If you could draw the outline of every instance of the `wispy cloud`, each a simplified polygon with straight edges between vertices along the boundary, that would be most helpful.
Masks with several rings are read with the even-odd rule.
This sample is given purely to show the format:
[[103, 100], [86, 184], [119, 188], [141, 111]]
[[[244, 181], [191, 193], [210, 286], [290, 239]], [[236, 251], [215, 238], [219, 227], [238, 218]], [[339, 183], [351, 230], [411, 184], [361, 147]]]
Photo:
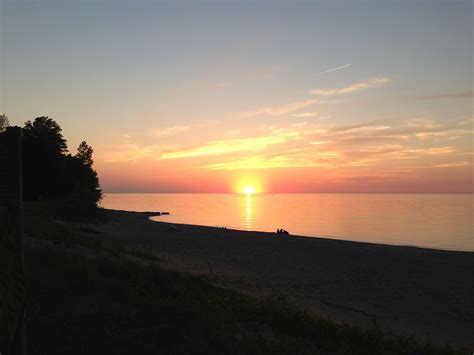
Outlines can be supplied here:
[[[208, 163], [202, 167], [207, 170], [265, 169], [272, 168], [303, 168], [314, 167], [327, 169], [338, 168], [367, 168], [376, 166], [380, 164], [404, 169], [408, 171], [412, 168], [410, 163], [405, 167], [403, 162], [418, 161], [422, 162], [431, 161], [427, 168], [450, 167], [465, 166], [458, 162], [449, 163], [449, 159], [464, 153], [452, 145], [437, 145], [435, 141], [428, 143], [423, 143], [423, 148], [419, 147], [421, 142], [425, 142], [416, 134], [426, 130], [439, 133], [446, 133], [443, 137], [444, 142], [449, 141], [449, 131], [461, 135], [473, 134], [469, 130], [458, 131], [467, 123], [463, 120], [438, 124], [428, 119], [414, 128], [412, 120], [397, 121], [384, 123], [380, 120], [358, 124], [342, 126], [335, 126], [323, 129], [303, 122], [284, 128], [273, 127], [271, 135], [258, 138], [265, 144], [256, 143], [256, 147], [249, 145], [247, 141], [232, 140], [227, 143], [219, 142], [219, 146], [223, 145], [229, 149], [215, 151], [211, 149], [212, 154], [222, 154], [218, 162]], [[267, 140], [277, 131], [279, 140], [273, 144], [268, 144]], [[234, 151], [247, 152], [243, 155], [223, 155]], [[199, 148], [199, 152], [205, 151], [209, 146]]]
[[[318, 114], [315, 112], [296, 112], [296, 111], [307, 108], [316, 104], [328, 103], [328, 100], [323, 99], [322, 97], [329, 97], [337, 95], [354, 93], [354, 92], [367, 90], [371, 88], [382, 86], [390, 82], [390, 78], [386, 77], [379, 78], [374, 78], [363, 82], [355, 83], [351, 85], [340, 88], [324, 89], [319, 88], [310, 90], [309, 93], [312, 95], [319, 96], [319, 98], [312, 98], [292, 101], [281, 105], [269, 106], [250, 111], [247, 111], [237, 115], [242, 118], [249, 118], [259, 116], [277, 116], [290, 115], [293, 117], [310, 117]], [[335, 71], [338, 68], [334, 68]]]
[[141, 160], [146, 159], [153, 158], [155, 153], [165, 147], [157, 145], [140, 145], [140, 144], [128, 141], [127, 141], [114, 145], [110, 147], [103, 153], [98, 155], [99, 159], [107, 163], [132, 162]]
[[430, 94], [409, 96], [405, 97], [407, 99], [417, 101], [438, 100], [461, 99], [473, 99], [474, 97], [474, 92], [472, 91], [464, 91], [462, 92], [450, 92]]
[[320, 75], [332, 72], [343, 69], [350, 67], [353, 64], [347, 64], [340, 66], [323, 71], [317, 74]]
[[[129, 162], [154, 159], [173, 164], [171, 160], [182, 159], [194, 159], [188, 163], [205, 170], [228, 170], [284, 168], [300, 168], [337, 169], [338, 172], [356, 169], [369, 169], [373, 172], [382, 171], [390, 171], [394, 173], [414, 171], [418, 169], [442, 168], [451, 169], [472, 165], [470, 159], [459, 161], [461, 155], [472, 154], [468, 148], [452, 137], [464, 138], [472, 136], [472, 118], [444, 121], [438, 121], [422, 118], [400, 120], [395, 118], [374, 120], [350, 125], [322, 125], [305, 121], [280, 126], [274, 125], [251, 129], [252, 135], [248, 136], [248, 130], [242, 129], [215, 141], [177, 146], [170, 145], [142, 144], [130, 134], [123, 135], [121, 143], [106, 149], [107, 154], [99, 156], [101, 160], [107, 162]], [[174, 164], [183, 165], [179, 160]], [[425, 139], [429, 134], [433, 139]]]
[[260, 169], [283, 168], [312, 167], [324, 167], [329, 168], [333, 166], [329, 161], [322, 161], [318, 162], [310, 157], [303, 155], [287, 154], [289, 155], [282, 154], [284, 155], [266, 156], [255, 156], [232, 160], [227, 162], [209, 164], [204, 166], [204, 169], [209, 170], [225, 170], [229, 171], [233, 170], [250, 169]]
[[382, 77], [380, 78], [375, 78], [362, 82], [356, 83], [340, 88], [318, 88], [310, 90], [310, 94], [327, 97], [332, 96], [344, 94], [348, 94], [360, 91], [364, 91], [373, 88], [382, 86], [390, 82], [391, 79], [387, 77]]
[[457, 161], [459, 162], [454, 162], [442, 164], [436, 164], [431, 166], [431, 167], [436, 168], [443, 168], [460, 167], [469, 166], [471, 163], [468, 161]]
[[203, 156], [222, 155], [241, 152], [252, 151], [259, 151], [271, 145], [286, 143], [290, 140], [294, 140], [299, 138], [300, 134], [299, 132], [294, 132], [274, 131], [268, 135], [253, 137], [215, 141], [205, 144], [189, 148], [179, 149], [162, 153], [160, 157], [162, 159], [168, 159], [187, 158]]
[[152, 134], [155, 136], [159, 137], [166, 136], [170, 136], [183, 132], [190, 130], [191, 126], [171, 126], [173, 127], [161, 128], [153, 130], [152, 129]]
[[134, 133], [125, 133], [120, 135], [120, 138], [112, 145], [107, 147], [107, 149], [98, 149], [98, 159], [108, 163], [137, 162], [146, 159], [156, 159], [157, 153], [165, 149], [173, 149], [174, 145], [142, 144], [137, 141]]
[[303, 127], [307, 125], [309, 123], [306, 121], [301, 122], [295, 123], [290, 126], [294, 127]]
[[316, 112], [302, 112], [304, 113], [299, 113], [291, 114], [292, 117], [296, 117], [300, 118], [311, 117], [318, 115], [318, 113]]
[[307, 108], [321, 101], [317, 99], [308, 99], [306, 100], [293, 101], [282, 105], [271, 107], [265, 107], [252, 111], [245, 112], [241, 114], [241, 117], [246, 117], [244, 118], [259, 116], [261, 115], [278, 116], [289, 114], [300, 109]]

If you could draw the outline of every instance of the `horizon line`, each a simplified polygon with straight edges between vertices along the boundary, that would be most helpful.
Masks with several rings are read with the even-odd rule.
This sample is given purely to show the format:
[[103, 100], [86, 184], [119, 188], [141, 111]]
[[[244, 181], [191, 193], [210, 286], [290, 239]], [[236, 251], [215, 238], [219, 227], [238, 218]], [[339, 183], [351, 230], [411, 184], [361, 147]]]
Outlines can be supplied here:
[[[350, 195], [371, 194], [398, 195], [465, 195], [474, 195], [474, 191], [469, 192], [266, 192], [256, 193], [250, 194], [254, 196], [257, 195], [274, 195], [278, 194], [291, 195], [327, 194], [346, 194]], [[240, 192], [157, 192], [153, 191], [139, 192], [133, 192], [129, 191], [127, 192], [121, 191], [123, 192], [104, 192], [103, 191], [104, 195], [109, 194], [193, 194], [228, 195], [248, 195]]]

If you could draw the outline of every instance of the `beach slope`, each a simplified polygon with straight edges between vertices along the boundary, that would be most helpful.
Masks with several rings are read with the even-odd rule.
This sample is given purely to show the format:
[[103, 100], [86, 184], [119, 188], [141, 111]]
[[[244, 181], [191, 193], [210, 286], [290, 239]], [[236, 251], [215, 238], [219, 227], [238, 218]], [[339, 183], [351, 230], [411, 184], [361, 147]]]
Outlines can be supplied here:
[[149, 217], [155, 214], [105, 210], [108, 223], [93, 226], [99, 238], [118, 241], [150, 251], [159, 259], [163, 267], [207, 277], [217, 284], [246, 293], [258, 295], [277, 295], [308, 309], [342, 322], [364, 326], [376, 325], [403, 335], [414, 336], [423, 340], [427, 338], [437, 343], [448, 342], [474, 349], [474, 281], [474, 253], [444, 251], [407, 247], [401, 247], [317, 238], [278, 235], [274, 233], [250, 232], [200, 226], [182, 225], [151, 221]]

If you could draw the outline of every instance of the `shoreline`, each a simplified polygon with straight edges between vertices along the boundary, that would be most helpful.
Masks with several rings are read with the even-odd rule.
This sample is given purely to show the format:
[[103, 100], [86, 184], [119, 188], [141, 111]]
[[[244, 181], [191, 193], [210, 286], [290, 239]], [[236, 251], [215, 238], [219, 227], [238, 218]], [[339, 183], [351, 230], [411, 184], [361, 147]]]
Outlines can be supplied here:
[[445, 249], [440, 248], [419, 246], [413, 245], [391, 244], [341, 239], [335, 236], [315, 236], [294, 234], [284, 235], [278, 235], [277, 233], [273, 232], [257, 230], [247, 230], [213, 226], [199, 224], [177, 223], [150, 219], [153, 217], [158, 217], [171, 214], [169, 212], [135, 211], [112, 209], [101, 207], [105, 211], [119, 212], [126, 213], [142, 214], [151, 221], [153, 222], [186, 227], [191, 227], [211, 229], [222, 230], [227, 230], [240, 233], [262, 234], [269, 237], [272, 236], [275, 238], [305, 238], [327, 240], [332, 240], [338, 242], [343, 242], [365, 244], [384, 247], [382, 246], [392, 247], [421, 249], [429, 251], [451, 252], [460, 253], [469, 253], [474, 254], [474, 250], [467, 250]]
[[471, 337], [474, 325], [474, 286], [467, 275], [474, 275], [474, 260], [472, 252], [439, 250], [407, 246], [398, 246], [302, 236], [281, 236], [275, 233], [247, 231], [157, 221], [149, 219], [157, 212], [135, 212], [103, 209], [109, 222], [93, 226], [99, 233], [94, 237], [120, 241], [130, 246], [143, 248], [153, 253], [160, 261], [160, 266], [173, 270], [186, 272], [207, 278], [218, 285], [256, 296], [280, 296], [300, 307], [340, 322], [369, 327], [379, 324], [385, 330], [442, 344], [446, 342], [474, 349], [474, 341]]
[[[430, 248], [421, 246], [409, 245], [386, 244], [382, 243], [360, 241], [354, 240], [338, 239], [337, 237], [327, 236], [293, 235], [295, 234], [283, 235], [279, 235], [275, 232], [271, 232], [258, 230], [248, 230], [229, 228], [225, 227], [225, 228], [220, 227], [196, 224], [178, 223], [162, 221], [153, 220], [150, 218], [158, 215], [154, 214], [148, 217], [148, 219], [153, 222], [162, 223], [178, 226], [192, 227], [221, 230], [227, 230], [239, 233], [262, 234], [266, 237], [281, 238], [305, 238], [323, 240], [329, 240], [337, 242], [363, 244], [384, 247], [409, 248], [419, 249], [431, 251], [462, 253], [469, 253], [474, 254], [474, 251], [468, 250], [440, 249], [442, 248]], [[140, 213], [140, 212], [121, 210], [110, 210], [113, 211]], [[151, 212], [143, 212], [147, 214]]]

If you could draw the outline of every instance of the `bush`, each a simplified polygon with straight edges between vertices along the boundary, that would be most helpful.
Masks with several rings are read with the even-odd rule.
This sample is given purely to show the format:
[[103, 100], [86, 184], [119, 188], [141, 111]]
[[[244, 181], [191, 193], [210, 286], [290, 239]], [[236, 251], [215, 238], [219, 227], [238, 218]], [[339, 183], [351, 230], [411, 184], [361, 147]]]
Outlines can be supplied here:
[[76, 156], [69, 155], [66, 141], [62, 135], [62, 129], [52, 118], [42, 116], [36, 118], [33, 122], [27, 121], [23, 129], [22, 139], [23, 151], [23, 162], [24, 196], [26, 200], [61, 199], [69, 199], [83, 207], [95, 207], [102, 197], [97, 172], [92, 168], [93, 162], [92, 156], [93, 150], [84, 140], [79, 146]]

